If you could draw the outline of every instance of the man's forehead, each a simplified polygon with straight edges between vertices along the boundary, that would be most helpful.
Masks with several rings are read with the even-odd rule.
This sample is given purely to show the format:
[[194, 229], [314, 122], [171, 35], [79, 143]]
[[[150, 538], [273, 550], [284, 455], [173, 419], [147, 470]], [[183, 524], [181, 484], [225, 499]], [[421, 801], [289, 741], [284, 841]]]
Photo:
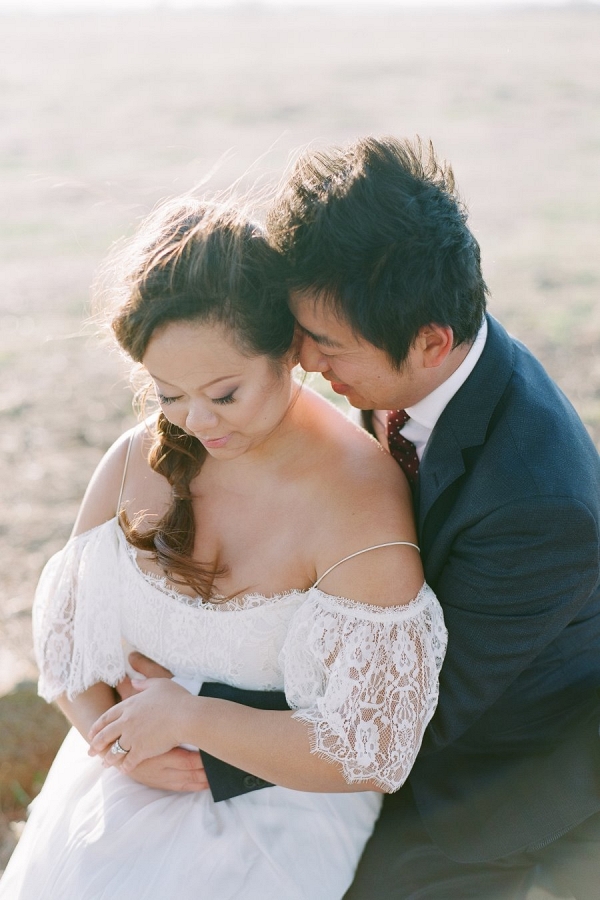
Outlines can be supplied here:
[[339, 316], [325, 300], [316, 293], [306, 292], [291, 292], [290, 299], [290, 308], [296, 319], [301, 330], [319, 344], [335, 349], [340, 349], [359, 342], [358, 336], [354, 332], [349, 323]]

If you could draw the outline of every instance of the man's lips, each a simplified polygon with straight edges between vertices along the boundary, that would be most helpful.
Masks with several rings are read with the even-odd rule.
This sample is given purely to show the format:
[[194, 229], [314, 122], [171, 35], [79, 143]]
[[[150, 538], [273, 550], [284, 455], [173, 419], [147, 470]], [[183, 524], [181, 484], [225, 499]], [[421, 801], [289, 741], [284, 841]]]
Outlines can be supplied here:
[[345, 394], [349, 392], [351, 388], [348, 384], [332, 381], [334, 380], [327, 379], [330, 383], [331, 387], [333, 391], [339, 394]]

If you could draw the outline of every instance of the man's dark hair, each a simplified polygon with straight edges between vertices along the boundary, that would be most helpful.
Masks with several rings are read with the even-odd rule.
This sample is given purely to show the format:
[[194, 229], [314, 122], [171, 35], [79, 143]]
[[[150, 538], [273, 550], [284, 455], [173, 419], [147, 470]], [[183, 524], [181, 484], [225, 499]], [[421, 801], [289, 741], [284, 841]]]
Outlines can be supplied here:
[[401, 367], [421, 327], [432, 323], [453, 327], [454, 345], [473, 342], [485, 312], [487, 288], [481, 274], [479, 246], [466, 224], [467, 211], [456, 193], [452, 168], [437, 161], [431, 143], [425, 153], [420, 139], [405, 142], [389, 137], [378, 139], [372, 137], [360, 139], [346, 148], [304, 152], [280, 191], [268, 215], [267, 230], [271, 241], [287, 260], [290, 290], [309, 291], [327, 304], [363, 338], [386, 352], [394, 366]]

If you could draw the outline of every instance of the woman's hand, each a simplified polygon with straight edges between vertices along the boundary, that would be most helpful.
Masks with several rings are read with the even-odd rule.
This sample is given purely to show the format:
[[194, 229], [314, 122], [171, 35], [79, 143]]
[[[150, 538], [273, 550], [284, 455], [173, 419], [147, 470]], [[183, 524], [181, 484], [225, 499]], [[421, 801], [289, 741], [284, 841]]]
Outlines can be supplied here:
[[[184, 742], [183, 733], [185, 729], [186, 711], [188, 716], [193, 714], [187, 707], [194, 698], [183, 688], [167, 678], [152, 678], [145, 680], [131, 682], [138, 694], [113, 706], [97, 719], [89, 733], [90, 755], [104, 755], [103, 766], [118, 765], [124, 773], [129, 774], [144, 760], [163, 754]], [[127, 754], [113, 754], [110, 750], [117, 739]]]

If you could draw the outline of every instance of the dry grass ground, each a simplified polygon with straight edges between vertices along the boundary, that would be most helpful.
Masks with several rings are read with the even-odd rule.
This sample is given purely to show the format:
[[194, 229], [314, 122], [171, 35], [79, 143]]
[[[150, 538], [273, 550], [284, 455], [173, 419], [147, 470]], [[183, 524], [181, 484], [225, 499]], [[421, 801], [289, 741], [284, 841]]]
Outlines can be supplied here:
[[481, 245], [493, 312], [535, 350], [577, 406], [596, 441], [600, 442], [600, 256], [598, 245], [600, 201], [600, 9], [577, 4], [564, 9], [460, 11], [268, 11], [257, 7], [218, 13], [160, 11], [116, 16], [5, 17], [0, 20], [0, 362], [0, 457], [2, 461], [0, 543], [0, 694], [34, 673], [30, 647], [30, 608], [34, 586], [43, 562], [66, 540], [86, 483], [102, 452], [132, 419], [129, 394], [118, 359], [82, 330], [90, 283], [104, 252], [162, 197], [190, 189], [213, 170], [209, 186], [220, 189], [242, 175], [244, 184], [272, 182], [280, 175], [293, 149], [311, 142], [343, 142], [368, 132], [430, 137], [441, 154], [451, 159]]

